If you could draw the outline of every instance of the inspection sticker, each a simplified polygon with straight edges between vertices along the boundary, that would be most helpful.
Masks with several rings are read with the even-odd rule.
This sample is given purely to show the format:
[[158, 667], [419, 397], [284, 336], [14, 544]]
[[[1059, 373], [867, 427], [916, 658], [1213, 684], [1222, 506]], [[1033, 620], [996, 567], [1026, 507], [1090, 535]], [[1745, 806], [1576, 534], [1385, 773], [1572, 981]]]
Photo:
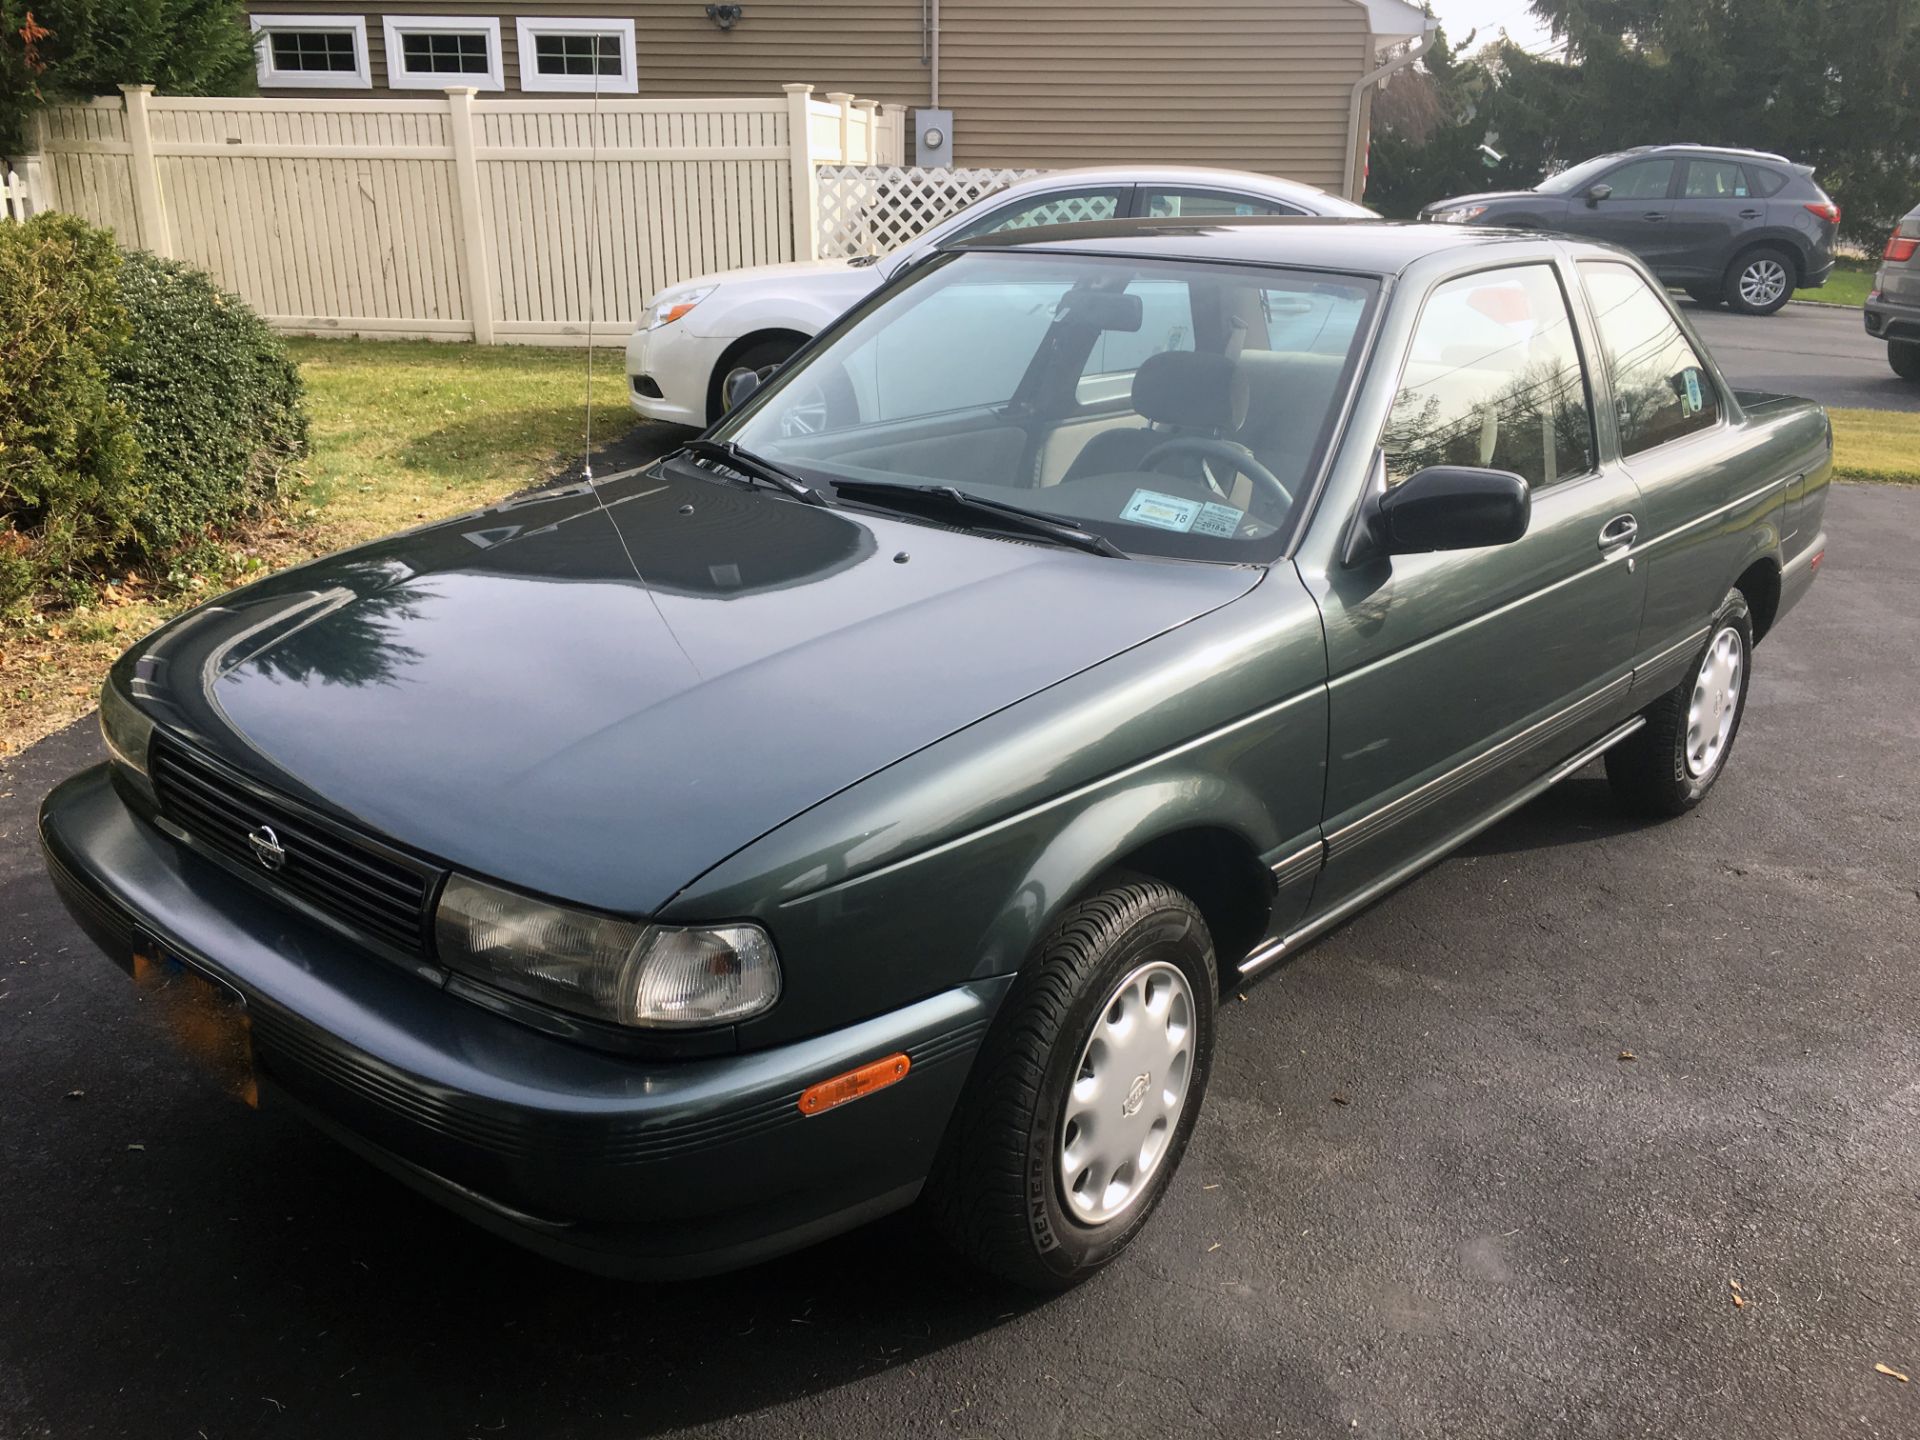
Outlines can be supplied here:
[[1236, 534], [1245, 511], [1231, 506], [1209, 502], [1201, 506], [1197, 517], [1191, 527], [1192, 533], [1228, 538]]
[[1700, 373], [1695, 367], [1688, 367], [1682, 371], [1689, 413], [1699, 413], [1703, 408], [1703, 397]]
[[1138, 489], [1119, 515], [1121, 520], [1182, 532], [1193, 529], [1202, 509], [1200, 504], [1162, 493]]

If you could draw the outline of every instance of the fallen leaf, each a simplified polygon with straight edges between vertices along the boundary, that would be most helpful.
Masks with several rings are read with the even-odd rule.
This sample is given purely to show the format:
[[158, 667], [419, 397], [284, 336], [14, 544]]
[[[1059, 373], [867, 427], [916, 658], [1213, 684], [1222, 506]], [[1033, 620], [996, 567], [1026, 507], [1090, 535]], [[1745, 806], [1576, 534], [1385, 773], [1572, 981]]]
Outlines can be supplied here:
[[1896, 1379], [1903, 1384], [1910, 1383], [1910, 1377], [1906, 1374], [1894, 1369], [1883, 1363], [1877, 1363], [1874, 1368], [1876, 1372]]
[[1342, 1093], [1335, 1093], [1330, 1097], [1333, 1103], [1344, 1107], [1350, 1103], [1347, 1097]]
[[125, 1148], [129, 1151], [140, 1151], [144, 1152], [146, 1148], [144, 1144], [140, 1143], [130, 1143]]
[[1729, 1283], [1732, 1290], [1739, 1291], [1743, 1288], [1742, 1287], [1739, 1281], [1730, 1279]]
[[1618, 1060], [1624, 1062], [1637, 1061], [1637, 1056], [1630, 1050], [1622, 1050], [1618, 1056]]
[[83, 1098], [87, 1092], [83, 1089], [76, 1089], [67, 1091], [64, 1098], [71, 1099]]
[[1744, 1308], [1746, 1302], [1743, 1296], [1736, 1293], [1731, 1296], [1732, 1303], [1737, 1308]]

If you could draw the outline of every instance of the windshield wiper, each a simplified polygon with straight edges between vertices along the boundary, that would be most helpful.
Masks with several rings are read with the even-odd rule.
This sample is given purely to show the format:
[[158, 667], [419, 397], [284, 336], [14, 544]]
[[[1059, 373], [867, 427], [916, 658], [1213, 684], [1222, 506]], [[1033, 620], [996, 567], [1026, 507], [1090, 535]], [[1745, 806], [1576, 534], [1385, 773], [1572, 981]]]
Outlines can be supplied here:
[[948, 485], [914, 485], [854, 480], [835, 480], [835, 495], [934, 518], [988, 518], [1000, 529], [1048, 539], [1098, 555], [1125, 559], [1125, 552], [1104, 537], [1067, 522], [1010, 503], [981, 497]]
[[808, 504], [825, 505], [825, 499], [816, 489], [775, 463], [744, 449], [732, 442], [697, 437], [685, 443], [679, 453], [726, 466], [742, 475], [768, 483]]

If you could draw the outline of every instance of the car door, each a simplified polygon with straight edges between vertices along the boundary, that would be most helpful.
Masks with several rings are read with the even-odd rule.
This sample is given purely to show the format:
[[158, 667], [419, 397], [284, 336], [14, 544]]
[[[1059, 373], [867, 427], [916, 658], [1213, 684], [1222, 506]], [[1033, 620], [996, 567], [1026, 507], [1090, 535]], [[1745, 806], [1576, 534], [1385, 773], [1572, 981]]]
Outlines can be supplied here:
[[[1584, 260], [1578, 267], [1607, 374], [1619, 454], [1642, 494], [1634, 554], [1645, 576], [1647, 595], [1638, 649], [1641, 659], [1664, 662], [1676, 648], [1684, 660], [1687, 646], [1721, 602], [1749, 542], [1746, 523], [1701, 524], [1740, 499], [1756, 467], [1765, 470], [1745, 437], [1730, 432], [1728, 400], [1720, 381], [1686, 335], [1667, 297], [1628, 263]], [[1660, 679], [1676, 678], [1658, 669], [1637, 684], [1642, 699]]]
[[1349, 525], [1347, 516], [1320, 517], [1298, 563], [1322, 611], [1329, 659], [1330, 736], [1324, 826], [1327, 859], [1312, 902], [1318, 916], [1356, 902], [1381, 881], [1423, 863], [1477, 820], [1621, 718], [1640, 615], [1642, 582], [1616, 536], [1640, 504], [1632, 478], [1598, 452], [1583, 345], [1567, 300], [1572, 275], [1552, 260], [1483, 270], [1441, 281], [1424, 296], [1379, 442], [1380, 483], [1398, 485], [1429, 464], [1484, 466], [1519, 473], [1532, 489], [1532, 513], [1527, 534], [1507, 546], [1346, 562], [1321, 527]]
[[1766, 221], [1765, 203], [1753, 194], [1746, 166], [1734, 160], [1698, 157], [1684, 161], [1677, 194], [1671, 205], [1669, 229], [1670, 258], [1660, 269], [1663, 278], [1675, 280], [1719, 280], [1747, 231], [1759, 229]]
[[1131, 214], [1146, 218], [1242, 218], [1268, 216], [1301, 216], [1311, 213], [1301, 207], [1267, 197], [1227, 189], [1186, 185], [1144, 185], [1137, 186]]
[[[1677, 162], [1671, 157], [1647, 157], [1628, 162], [1599, 177], [1588, 191], [1570, 197], [1562, 229], [1624, 247], [1646, 260], [1658, 272], [1670, 260], [1672, 200], [1671, 192], [1677, 176]], [[1591, 189], [1604, 186], [1609, 192], [1602, 198], [1594, 198]]]

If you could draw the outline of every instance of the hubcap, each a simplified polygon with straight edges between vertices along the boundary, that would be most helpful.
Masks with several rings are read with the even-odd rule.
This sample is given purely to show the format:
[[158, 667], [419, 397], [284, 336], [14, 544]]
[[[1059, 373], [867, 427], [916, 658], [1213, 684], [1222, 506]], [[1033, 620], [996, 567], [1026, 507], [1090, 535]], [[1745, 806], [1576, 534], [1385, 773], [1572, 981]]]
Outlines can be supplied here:
[[1720, 630], [1711, 643], [1697, 675], [1688, 716], [1686, 762], [1689, 773], [1697, 778], [1710, 773], [1718, 762], [1731, 735], [1737, 711], [1742, 681], [1743, 649], [1739, 632], [1730, 626]]
[[1771, 258], [1754, 261], [1742, 273], [1739, 284], [1740, 293], [1747, 303], [1758, 306], [1764, 306], [1778, 299], [1787, 287], [1788, 279], [1784, 266]]
[[1149, 962], [1132, 971], [1109, 995], [1082, 1051], [1063, 1109], [1058, 1132], [1058, 1172], [1066, 1209], [1089, 1226], [1111, 1221], [1130, 1208], [1146, 1191], [1170, 1145], [1184, 1107], [1192, 1065], [1193, 1001], [1184, 972], [1166, 962]]

